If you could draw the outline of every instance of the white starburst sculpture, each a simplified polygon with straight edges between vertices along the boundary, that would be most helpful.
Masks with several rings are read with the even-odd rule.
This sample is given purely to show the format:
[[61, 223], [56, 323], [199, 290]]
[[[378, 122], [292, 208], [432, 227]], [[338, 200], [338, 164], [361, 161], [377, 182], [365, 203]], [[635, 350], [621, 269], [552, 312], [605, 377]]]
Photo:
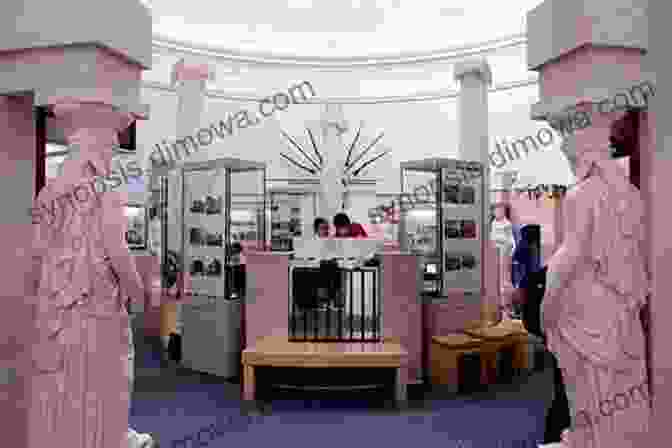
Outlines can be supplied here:
[[383, 136], [382, 132], [362, 151], [355, 158], [354, 149], [358, 142], [361, 134], [361, 126], [347, 149], [343, 142], [343, 135], [350, 129], [344, 117], [341, 105], [328, 104], [324, 107], [321, 119], [319, 123], [322, 137], [319, 149], [313, 132], [308, 127], [306, 130], [310, 140], [314, 157], [308, 154], [295, 139], [282, 132], [291, 145], [307, 163], [302, 163], [283, 153], [280, 155], [293, 166], [316, 177], [319, 181], [319, 216], [330, 217], [341, 211], [349, 209], [350, 188], [353, 180], [357, 178], [365, 168], [389, 153], [385, 151], [361, 163], [362, 159], [378, 142]]
[[279, 154], [294, 167], [315, 176], [319, 181], [319, 215], [326, 217], [332, 216], [339, 212], [350, 208], [350, 189], [353, 180], [360, 176], [365, 168], [390, 152], [385, 151], [369, 159], [362, 162], [363, 157], [383, 138], [382, 132], [355, 157], [354, 149], [359, 140], [362, 129], [361, 124], [348, 148], [343, 144], [343, 136], [349, 129], [348, 125], [344, 118], [342, 106], [338, 104], [329, 104], [324, 107], [319, 124], [322, 138], [319, 149], [313, 132], [310, 128], [306, 129], [312, 148], [313, 154], [309, 155], [297, 141], [282, 131], [282, 134], [296, 151], [299, 160], [305, 160], [305, 162], [300, 162], [284, 153]]
[[344, 123], [342, 108], [336, 105], [326, 105], [323, 119], [321, 123], [322, 127], [324, 162], [320, 176], [319, 199], [319, 208], [321, 216], [333, 216], [340, 211], [347, 208], [346, 199], [349, 184], [346, 173], [346, 154], [343, 150], [342, 134], [337, 125]]

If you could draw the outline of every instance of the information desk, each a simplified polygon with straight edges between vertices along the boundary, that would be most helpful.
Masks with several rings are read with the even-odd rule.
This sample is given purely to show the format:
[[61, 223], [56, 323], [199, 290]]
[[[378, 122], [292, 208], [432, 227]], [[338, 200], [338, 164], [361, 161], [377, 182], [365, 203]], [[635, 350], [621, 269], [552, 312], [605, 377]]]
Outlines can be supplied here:
[[243, 400], [255, 400], [255, 367], [270, 367], [343, 368], [392, 368], [396, 370], [396, 398], [398, 402], [406, 402], [406, 386], [403, 382], [402, 368], [408, 363], [408, 354], [405, 348], [395, 341], [374, 342], [290, 342], [287, 337], [275, 336], [269, 336], [257, 340], [256, 344], [244, 350], [242, 356], [242, 361], [244, 373], [243, 384]]

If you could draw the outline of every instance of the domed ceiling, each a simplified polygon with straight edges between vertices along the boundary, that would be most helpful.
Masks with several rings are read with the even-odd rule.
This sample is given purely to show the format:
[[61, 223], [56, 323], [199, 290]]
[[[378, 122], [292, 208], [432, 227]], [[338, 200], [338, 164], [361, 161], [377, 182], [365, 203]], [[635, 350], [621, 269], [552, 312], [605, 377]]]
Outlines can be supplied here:
[[246, 56], [329, 59], [413, 56], [462, 47], [524, 33], [526, 12], [540, 4], [543, 0], [512, 0], [506, 1], [482, 0], [457, 1], [435, 0], [260, 0], [256, 1], [206, 0], [142, 0], [152, 11], [154, 37]]

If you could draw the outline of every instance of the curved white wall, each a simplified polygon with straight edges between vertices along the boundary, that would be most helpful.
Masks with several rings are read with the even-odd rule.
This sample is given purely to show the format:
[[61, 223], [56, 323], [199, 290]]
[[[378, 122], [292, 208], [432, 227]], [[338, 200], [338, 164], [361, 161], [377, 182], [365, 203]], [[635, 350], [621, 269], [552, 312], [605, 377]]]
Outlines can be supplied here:
[[[379, 180], [377, 191], [381, 193], [399, 192], [399, 161], [430, 157], [456, 157], [458, 145], [457, 88], [452, 75], [452, 66], [463, 57], [412, 65], [379, 65], [345, 68], [304, 67], [288, 65], [233, 62], [213, 56], [188, 54], [184, 51], [172, 50], [162, 47], [156, 49], [153, 69], [144, 74], [143, 101], [151, 106], [150, 120], [138, 123], [139, 150], [144, 160], [154, 145], [164, 139], [171, 141], [175, 133], [177, 97], [168, 85], [173, 64], [186, 55], [188, 61], [205, 62], [215, 67], [216, 81], [209, 83], [202, 126], [207, 127], [242, 109], [257, 111], [256, 99], [287, 90], [290, 86], [309, 80], [316, 92], [315, 102], [325, 101], [344, 102], [343, 111], [351, 127], [344, 137], [346, 144], [354, 137], [360, 121], [365, 122], [359, 145], [361, 149], [381, 132], [386, 133], [378, 147], [391, 150], [391, 155], [376, 163], [366, 176]], [[530, 105], [538, 101], [535, 74], [525, 69], [525, 44], [515, 43], [485, 53], [492, 67], [494, 82], [489, 99], [489, 131], [492, 151], [501, 138], [516, 139], [535, 134], [546, 125], [530, 120]], [[258, 126], [235, 130], [236, 135], [215, 141], [192, 156], [193, 161], [226, 156], [268, 162], [268, 178], [296, 177], [299, 173], [289, 166], [278, 154], [288, 147], [279, 130], [284, 130], [308, 147], [309, 141], [304, 129], [305, 123], [320, 119], [320, 104], [296, 104], [268, 119], [263, 119]], [[557, 149], [560, 138], [554, 133], [554, 141], [547, 147], [520, 160], [509, 163], [500, 169], [521, 169], [521, 174], [541, 183], [571, 183], [572, 179], [564, 158]]]

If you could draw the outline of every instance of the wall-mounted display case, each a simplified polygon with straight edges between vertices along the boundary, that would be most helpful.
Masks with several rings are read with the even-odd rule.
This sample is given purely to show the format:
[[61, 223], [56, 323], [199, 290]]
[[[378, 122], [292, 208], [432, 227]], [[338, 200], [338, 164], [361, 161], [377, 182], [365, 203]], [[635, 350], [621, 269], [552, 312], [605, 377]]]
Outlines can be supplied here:
[[401, 176], [402, 194], [399, 202], [403, 204], [399, 226], [399, 239], [401, 248], [423, 256], [424, 292], [429, 295], [443, 295], [450, 290], [459, 290], [480, 294], [482, 286], [482, 253], [483, 237], [487, 236], [485, 220], [488, 213], [482, 163], [450, 159], [427, 159], [401, 163]]

